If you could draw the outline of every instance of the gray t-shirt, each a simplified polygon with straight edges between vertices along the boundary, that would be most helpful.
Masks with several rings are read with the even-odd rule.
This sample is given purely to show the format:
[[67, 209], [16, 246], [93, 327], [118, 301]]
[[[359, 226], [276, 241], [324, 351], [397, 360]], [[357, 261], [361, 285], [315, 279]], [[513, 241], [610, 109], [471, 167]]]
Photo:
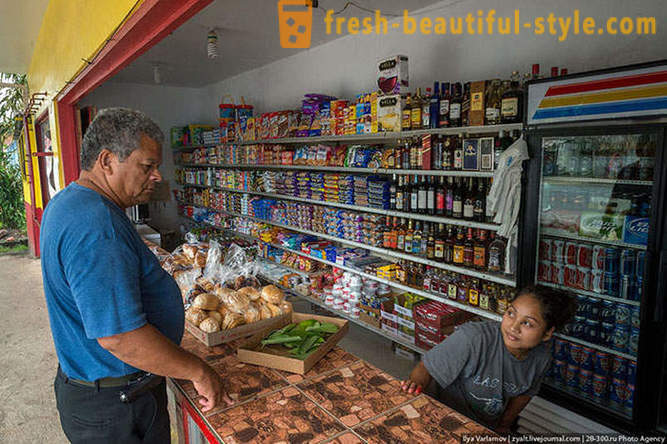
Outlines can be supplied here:
[[500, 329], [500, 323], [493, 321], [470, 322], [458, 327], [452, 335], [424, 355], [423, 362], [427, 370], [441, 387], [440, 396], [444, 403], [466, 415], [490, 427], [494, 427], [505, 409], [509, 398], [521, 395], [533, 396], [538, 392], [541, 381], [551, 359], [549, 344], [543, 342], [531, 350], [523, 360], [516, 359], [505, 347]]

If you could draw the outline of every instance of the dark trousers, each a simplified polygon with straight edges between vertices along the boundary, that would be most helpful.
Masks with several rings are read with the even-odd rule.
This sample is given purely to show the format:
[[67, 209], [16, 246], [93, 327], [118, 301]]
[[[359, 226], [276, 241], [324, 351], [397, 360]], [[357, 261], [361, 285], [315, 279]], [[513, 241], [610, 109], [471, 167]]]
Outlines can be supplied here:
[[72, 443], [92, 443], [96, 444], [113, 443], [170, 443], [170, 427], [167, 406], [166, 384], [164, 379], [160, 385], [142, 394], [130, 404], [121, 402], [119, 396], [122, 387], [102, 388], [88, 387], [69, 380], [59, 368], [54, 384], [55, 394], [61, 423], [64, 433]]

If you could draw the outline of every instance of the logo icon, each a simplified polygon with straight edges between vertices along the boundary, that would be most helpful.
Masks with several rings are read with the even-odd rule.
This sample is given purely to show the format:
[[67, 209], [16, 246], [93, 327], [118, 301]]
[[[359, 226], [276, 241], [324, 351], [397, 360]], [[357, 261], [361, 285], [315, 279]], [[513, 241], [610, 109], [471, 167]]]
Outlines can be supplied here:
[[280, 43], [283, 48], [298, 48], [302, 49], [309, 48], [311, 44], [312, 12], [312, 0], [278, 0], [278, 17], [279, 23]]

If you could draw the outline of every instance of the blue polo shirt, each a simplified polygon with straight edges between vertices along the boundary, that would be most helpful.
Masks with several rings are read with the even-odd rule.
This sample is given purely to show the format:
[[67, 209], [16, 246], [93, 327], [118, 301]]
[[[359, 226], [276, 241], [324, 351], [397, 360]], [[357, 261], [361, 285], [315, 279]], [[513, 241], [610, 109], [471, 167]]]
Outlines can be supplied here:
[[99, 345], [96, 339], [134, 330], [149, 323], [177, 345], [182, 339], [184, 324], [184, 312], [179, 288], [171, 276], [163, 270], [154, 254], [147, 248], [123, 210], [114, 203], [91, 189], [72, 183], [53, 197], [47, 206], [42, 219], [40, 239], [40, 247], [43, 282], [54, 343], [61, 368], [71, 378], [92, 381], [106, 377], [120, 377], [140, 370], [121, 361]]

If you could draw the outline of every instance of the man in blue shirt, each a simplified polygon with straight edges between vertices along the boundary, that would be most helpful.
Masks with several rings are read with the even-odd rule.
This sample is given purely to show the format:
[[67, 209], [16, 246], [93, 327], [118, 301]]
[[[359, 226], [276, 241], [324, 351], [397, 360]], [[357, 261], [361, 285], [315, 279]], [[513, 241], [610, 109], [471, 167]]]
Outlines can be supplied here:
[[[103, 443], [169, 442], [170, 435], [164, 376], [192, 380], [201, 398], [204, 412], [221, 403], [230, 403], [218, 374], [202, 360], [179, 347], [184, 327], [184, 313], [179, 289], [172, 277], [162, 269], [157, 259], [145, 245], [124, 212], [126, 208], [148, 201], [157, 183], [162, 179], [158, 169], [162, 159], [161, 146], [164, 137], [158, 126], [142, 113], [124, 108], [109, 108], [100, 112], [86, 132], [81, 147], [81, 173], [79, 179], [57, 194], [49, 203], [44, 213], [41, 228], [42, 273], [53, 338], [60, 363], [54, 386], [62, 427], [70, 441]], [[121, 401], [121, 391], [129, 396]]]

